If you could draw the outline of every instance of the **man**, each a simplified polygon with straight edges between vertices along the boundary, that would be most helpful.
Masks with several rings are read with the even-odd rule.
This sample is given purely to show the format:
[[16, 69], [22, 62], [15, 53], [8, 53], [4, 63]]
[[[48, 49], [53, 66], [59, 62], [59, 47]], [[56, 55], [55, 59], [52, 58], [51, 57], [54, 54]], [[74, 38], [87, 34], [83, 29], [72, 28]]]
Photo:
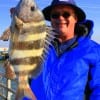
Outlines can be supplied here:
[[[43, 10], [44, 15], [46, 20], [51, 21], [52, 26], [58, 34], [56, 38], [50, 47], [49, 52], [45, 61], [44, 65], [44, 69], [42, 74], [36, 80], [32, 80], [31, 85], [32, 88], [36, 95], [38, 100], [84, 100], [86, 87], [88, 85], [90, 90], [91, 90], [87, 100], [100, 100], [100, 50], [100, 45], [91, 40], [91, 36], [93, 24], [93, 22], [89, 20], [86, 20], [86, 15], [84, 11], [76, 5], [74, 1], [72, 0], [53, 0], [51, 4], [45, 8]], [[45, 97], [47, 99], [40, 97], [41, 92]], [[38, 87], [41, 82], [41, 91]], [[41, 80], [39, 80], [40, 78], [41, 76]], [[46, 90], [45, 91], [45, 92], [42, 91]], [[43, 84], [42, 82], [43, 79]], [[33, 83], [36, 82], [35, 84]]]

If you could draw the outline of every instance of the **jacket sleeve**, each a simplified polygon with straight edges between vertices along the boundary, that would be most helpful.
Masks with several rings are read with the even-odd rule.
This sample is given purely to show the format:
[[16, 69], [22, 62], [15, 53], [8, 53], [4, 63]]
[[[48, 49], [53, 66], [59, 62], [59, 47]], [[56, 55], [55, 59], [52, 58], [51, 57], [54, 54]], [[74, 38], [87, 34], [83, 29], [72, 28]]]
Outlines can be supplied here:
[[[97, 50], [97, 55], [95, 55], [96, 59], [96, 61], [94, 65], [91, 69], [91, 73], [90, 71], [91, 75], [90, 88], [92, 92], [91, 91], [90, 100], [100, 100], [100, 48], [96, 48]], [[95, 61], [95, 60], [94, 59], [94, 61]]]

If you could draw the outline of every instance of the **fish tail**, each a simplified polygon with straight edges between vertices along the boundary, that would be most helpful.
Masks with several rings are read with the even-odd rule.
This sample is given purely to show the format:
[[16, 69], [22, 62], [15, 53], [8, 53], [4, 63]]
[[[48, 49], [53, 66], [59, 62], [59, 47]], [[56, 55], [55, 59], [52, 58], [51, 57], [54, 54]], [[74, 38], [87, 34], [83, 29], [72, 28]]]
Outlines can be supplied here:
[[22, 84], [22, 80], [19, 84], [16, 94], [15, 100], [37, 100], [29, 85], [27, 81], [25, 82], [24, 80]]
[[[15, 99], [16, 100], [37, 100], [34, 94], [31, 89], [27, 84], [26, 86], [22, 88], [23, 87], [18, 87], [18, 88]], [[26, 98], [27, 98], [28, 99], [26, 99]]]

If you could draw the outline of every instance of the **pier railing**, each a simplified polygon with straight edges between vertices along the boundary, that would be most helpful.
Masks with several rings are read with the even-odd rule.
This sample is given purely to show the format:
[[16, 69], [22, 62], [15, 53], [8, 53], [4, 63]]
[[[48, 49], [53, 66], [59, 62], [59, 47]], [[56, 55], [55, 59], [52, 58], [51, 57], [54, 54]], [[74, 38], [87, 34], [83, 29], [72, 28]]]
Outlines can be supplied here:
[[17, 84], [16, 80], [10, 80], [5, 77], [5, 72], [3, 66], [2, 68], [2, 63], [0, 63], [0, 100], [15, 100], [14, 97], [15, 99], [16, 90], [15, 92], [17, 85]]

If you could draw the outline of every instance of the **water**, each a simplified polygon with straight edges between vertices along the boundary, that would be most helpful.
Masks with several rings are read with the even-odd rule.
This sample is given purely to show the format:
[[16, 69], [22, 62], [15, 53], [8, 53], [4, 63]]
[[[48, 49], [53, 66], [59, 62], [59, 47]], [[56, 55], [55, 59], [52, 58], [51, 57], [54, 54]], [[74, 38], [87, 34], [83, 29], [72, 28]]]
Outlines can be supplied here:
[[[17, 87], [17, 81], [15, 80], [9, 80], [3, 76], [1, 74], [5, 75], [3, 74], [5, 74], [5, 69], [3, 67], [3, 63], [5, 62], [0, 61], [0, 96], [0, 100], [15, 100], [15, 94], [11, 92], [6, 88], [4, 88], [6, 86], [13, 90], [15, 92], [17, 91], [15, 91]], [[2, 86], [3, 84], [3, 87]], [[8, 91], [7, 92], [7, 90], [8, 90]], [[1, 95], [2, 95], [2, 96], [1, 97]], [[4, 99], [4, 97], [5, 97], [5, 98]]]

